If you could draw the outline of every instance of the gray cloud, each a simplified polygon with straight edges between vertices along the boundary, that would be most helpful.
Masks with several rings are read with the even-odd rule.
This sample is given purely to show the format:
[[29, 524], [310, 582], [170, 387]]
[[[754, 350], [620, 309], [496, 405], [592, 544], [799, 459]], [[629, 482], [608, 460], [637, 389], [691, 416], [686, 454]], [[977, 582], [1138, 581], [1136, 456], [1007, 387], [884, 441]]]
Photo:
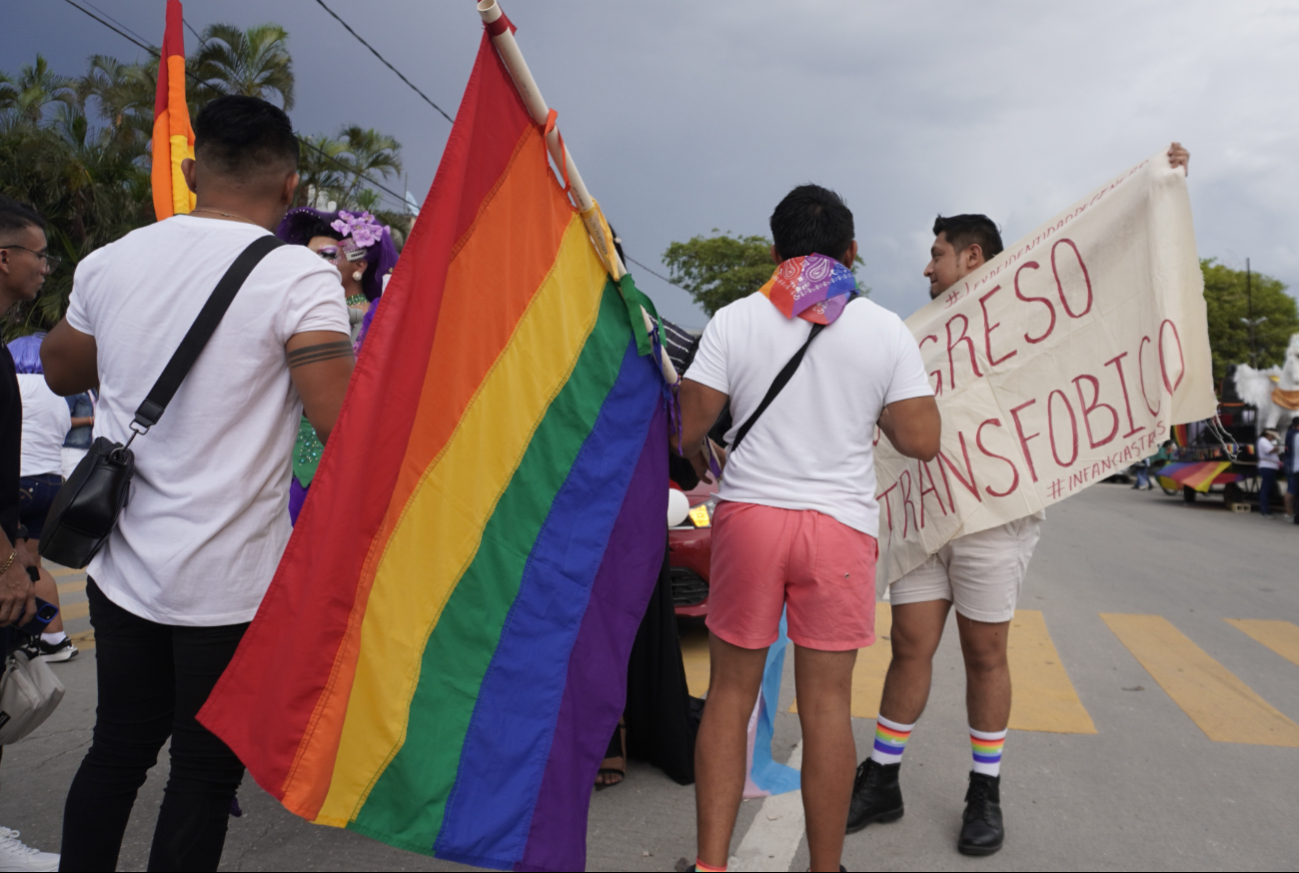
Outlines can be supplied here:
[[[510, 1], [505, 8], [519, 27], [518, 38], [589, 185], [635, 257], [654, 266], [668, 242], [718, 229], [764, 234], [770, 209], [790, 186], [810, 180], [839, 189], [856, 212], [867, 283], [878, 302], [907, 315], [926, 299], [923, 269], [933, 215], [977, 210], [995, 217], [1010, 242], [1104, 180], [1178, 139], [1192, 150], [1190, 185], [1201, 253], [1241, 267], [1248, 256], [1256, 268], [1299, 288], [1299, 230], [1290, 198], [1299, 188], [1299, 115], [1291, 87], [1299, 11], [1292, 3], [1106, 2], [1083, 4], [860, 3], [660, 0], [654, 4]], [[310, 0], [190, 0], [185, 15], [197, 28], [217, 19], [246, 26], [272, 19], [289, 28], [299, 83], [295, 122], [303, 131], [332, 130], [345, 121], [380, 127], [403, 141], [412, 190], [422, 199], [432, 179], [449, 126]], [[431, 97], [454, 115], [481, 33], [471, 4], [370, 0], [364, 4], [330, 4]], [[39, 49], [62, 71], [78, 71], [95, 51], [133, 58], [135, 48], [61, 2], [9, 3], [0, 49], [11, 71]], [[156, 0], [95, 0], [97, 5], [156, 42], [161, 36], [162, 4]], [[668, 316], [698, 327], [704, 320], [683, 292], [641, 274], [639, 282]]]

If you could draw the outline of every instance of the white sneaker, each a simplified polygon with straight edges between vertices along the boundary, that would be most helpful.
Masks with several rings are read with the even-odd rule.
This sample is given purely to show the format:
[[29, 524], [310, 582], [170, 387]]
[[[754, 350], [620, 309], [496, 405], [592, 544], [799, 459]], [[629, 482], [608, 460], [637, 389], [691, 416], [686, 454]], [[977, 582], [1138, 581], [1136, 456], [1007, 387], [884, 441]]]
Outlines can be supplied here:
[[59, 870], [60, 854], [43, 852], [26, 845], [19, 840], [19, 831], [0, 827], [0, 871], [23, 871], [55, 871]]

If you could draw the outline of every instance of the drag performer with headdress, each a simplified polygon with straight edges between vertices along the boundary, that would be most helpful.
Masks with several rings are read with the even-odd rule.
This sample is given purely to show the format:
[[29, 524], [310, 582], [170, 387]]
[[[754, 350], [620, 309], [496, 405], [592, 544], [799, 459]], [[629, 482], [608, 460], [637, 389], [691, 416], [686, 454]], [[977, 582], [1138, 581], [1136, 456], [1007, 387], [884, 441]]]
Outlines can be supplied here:
[[[291, 244], [305, 245], [339, 270], [351, 322], [353, 343], [358, 351], [368, 328], [388, 275], [397, 262], [398, 254], [389, 229], [368, 212], [351, 213], [346, 211], [330, 212], [304, 207], [289, 211], [276, 231], [279, 238]], [[294, 452], [289, 507], [291, 517], [295, 522], [321, 457], [323, 445], [304, 416]]]

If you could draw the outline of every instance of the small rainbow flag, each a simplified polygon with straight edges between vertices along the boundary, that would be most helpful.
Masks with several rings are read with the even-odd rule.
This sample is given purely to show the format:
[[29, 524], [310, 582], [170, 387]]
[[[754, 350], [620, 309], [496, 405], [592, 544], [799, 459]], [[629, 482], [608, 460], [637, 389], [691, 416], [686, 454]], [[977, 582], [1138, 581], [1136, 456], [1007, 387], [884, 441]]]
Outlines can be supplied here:
[[1232, 465], [1231, 462], [1180, 462], [1167, 464], [1159, 470], [1158, 475], [1179, 485], [1189, 487], [1198, 492], [1207, 493], [1210, 486], [1214, 484], [1223, 484], [1240, 480], [1240, 475], [1227, 472]]
[[484, 38], [433, 186], [370, 329], [342, 412], [274, 581], [229, 668], [199, 717], [239, 755], [257, 782], [293, 812], [316, 823], [350, 828], [393, 845], [458, 862], [495, 869], [572, 870], [584, 868], [587, 812], [597, 768], [624, 706], [628, 655], [662, 563], [666, 543], [668, 393], [648, 344], [639, 307], [651, 305], [627, 278], [611, 281], [584, 224], [551, 171], [541, 128], [532, 122], [493, 46]]
[[186, 81], [182, 7], [179, 0], [168, 0], [166, 8], [166, 25], [158, 69], [152, 147], [151, 181], [153, 201], [157, 220], [191, 212], [197, 202], [194, 193], [189, 190], [181, 171], [182, 160], [194, 157], [194, 134], [191, 127], [185, 92]]

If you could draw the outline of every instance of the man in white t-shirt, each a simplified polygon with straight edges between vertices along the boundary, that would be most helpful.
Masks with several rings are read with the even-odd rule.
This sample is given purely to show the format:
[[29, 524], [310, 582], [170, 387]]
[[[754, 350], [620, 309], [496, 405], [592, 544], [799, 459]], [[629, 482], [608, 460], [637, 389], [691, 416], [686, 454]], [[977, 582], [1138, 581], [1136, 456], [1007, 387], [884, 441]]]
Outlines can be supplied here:
[[1281, 448], [1280, 439], [1276, 432], [1269, 428], [1260, 435], [1255, 446], [1260, 483], [1258, 499], [1261, 517], [1268, 518], [1273, 517], [1271, 505], [1275, 484], [1281, 470]]
[[[966, 855], [990, 855], [1002, 847], [1005, 833], [1000, 806], [1000, 767], [1011, 705], [1011, 683], [1007, 657], [1008, 630], [1044, 517], [1041, 512], [988, 530], [954, 539], [890, 587], [892, 659], [885, 680], [872, 753], [858, 768], [848, 820], [848, 833], [855, 833], [871, 823], [893, 822], [904, 814], [898, 773], [906, 743], [928, 701], [933, 661], [950, 610], [955, 605], [967, 683], [967, 712], [973, 762], [957, 848]], [[1003, 251], [998, 227], [984, 215], [939, 216], [932, 229], [935, 237], [923, 275], [929, 280], [932, 300]], [[1175, 142], [1168, 152], [1173, 167], [1186, 166], [1190, 154]]]
[[[68, 869], [113, 869], [135, 794], [169, 736], [171, 771], [153, 840], [149, 869], [216, 869], [223, 848], [228, 813], [244, 768], [229, 749], [194, 718], [228, 663], [273, 576], [291, 531], [287, 511], [291, 451], [303, 412], [326, 441], [340, 409], [353, 364], [346, 307], [337, 270], [302, 246], [275, 248], [254, 268], [158, 423], [132, 444], [136, 464], [131, 497], [110, 540], [89, 566], [87, 592], [96, 636], [99, 695], [94, 740], [72, 785], [63, 817], [63, 863]], [[208, 103], [196, 120], [195, 158], [182, 163], [184, 178], [198, 198], [195, 210], [145, 227], [89, 255], [78, 266], [66, 317], [51, 331], [42, 348], [47, 382], [62, 396], [99, 386], [100, 399], [94, 435], [125, 443], [135, 413], [225, 271], [249, 244], [271, 233], [291, 203], [297, 186], [298, 143], [285, 113], [256, 98], [229, 96]]]
[[[724, 869], [745, 779], [747, 724], [757, 696], [768, 648], [777, 638], [782, 610], [787, 609], [789, 638], [795, 646], [796, 682], [803, 735], [802, 790], [812, 869], [838, 869], [855, 757], [850, 715], [851, 677], [858, 648], [873, 643], [878, 521], [873, 449], [877, 424], [902, 454], [928, 460], [937, 453], [941, 422], [916, 341], [898, 316], [857, 295], [852, 269], [857, 254], [852, 214], [834, 191], [806, 184], [788, 194], [771, 216], [776, 274], [761, 290], [718, 311], [708, 325], [681, 388], [682, 455], [698, 459], [705, 436], [729, 399], [734, 423], [713, 532], [709, 611], [711, 670], [709, 694], [695, 748], [699, 869]], [[758, 419], [753, 418], [786, 363], [802, 353], [801, 364]]]

